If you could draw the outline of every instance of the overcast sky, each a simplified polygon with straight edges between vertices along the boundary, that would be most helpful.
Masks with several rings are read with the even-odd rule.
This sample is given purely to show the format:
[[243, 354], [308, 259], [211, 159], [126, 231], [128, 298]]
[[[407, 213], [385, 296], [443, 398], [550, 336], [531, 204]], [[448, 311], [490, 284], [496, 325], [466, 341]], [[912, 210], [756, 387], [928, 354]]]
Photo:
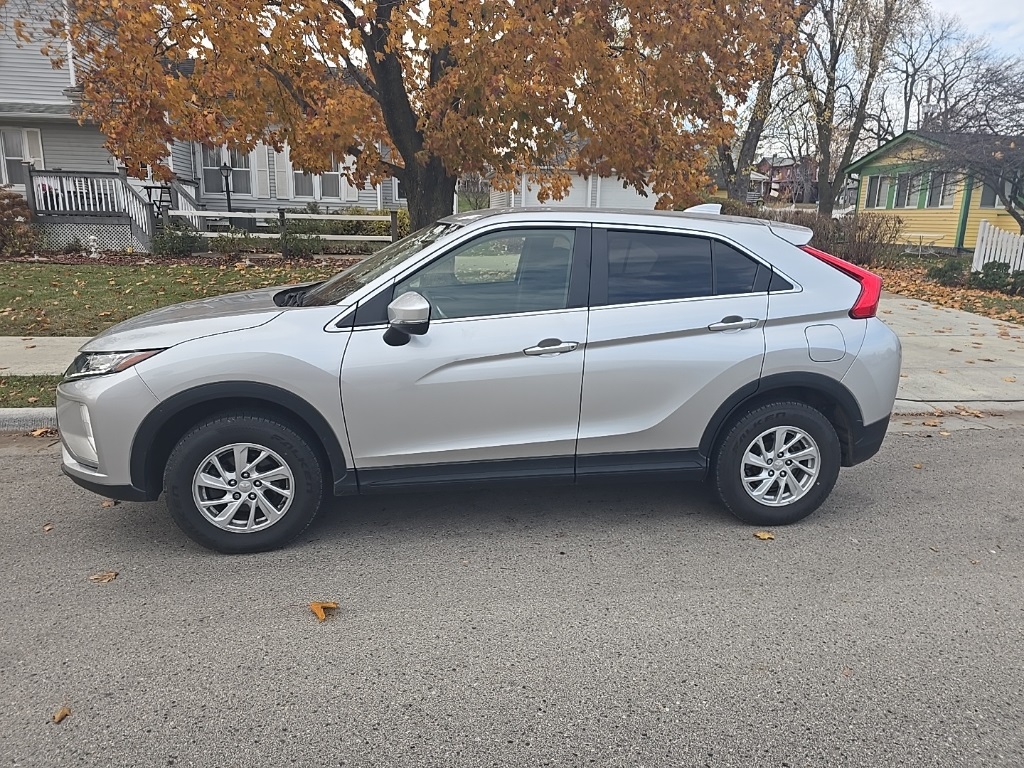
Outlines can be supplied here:
[[993, 42], [1009, 54], [1024, 54], [1024, 4], [1018, 0], [932, 0], [933, 8], [941, 12], [959, 15], [973, 33], [988, 35]]

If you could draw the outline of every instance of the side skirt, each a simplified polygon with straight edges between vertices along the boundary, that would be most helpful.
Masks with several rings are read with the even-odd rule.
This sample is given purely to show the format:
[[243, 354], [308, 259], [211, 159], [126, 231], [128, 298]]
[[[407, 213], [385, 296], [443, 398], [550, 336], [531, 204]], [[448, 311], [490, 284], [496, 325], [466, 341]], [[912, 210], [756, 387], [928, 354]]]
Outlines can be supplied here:
[[384, 493], [401, 490], [450, 487], [471, 488], [527, 482], [564, 484], [623, 480], [700, 481], [706, 476], [707, 462], [697, 449], [688, 450], [559, 457], [417, 465], [356, 470], [360, 494]]

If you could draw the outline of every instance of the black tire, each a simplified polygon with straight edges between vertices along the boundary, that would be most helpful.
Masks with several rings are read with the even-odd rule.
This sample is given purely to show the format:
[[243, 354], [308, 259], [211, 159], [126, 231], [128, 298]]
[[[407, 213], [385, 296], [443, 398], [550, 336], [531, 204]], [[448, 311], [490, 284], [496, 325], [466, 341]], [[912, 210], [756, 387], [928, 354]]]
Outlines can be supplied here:
[[[841, 448], [835, 429], [825, 416], [812, 407], [800, 402], [782, 401], [758, 406], [738, 418], [720, 441], [714, 456], [712, 479], [721, 501], [739, 519], [749, 524], [764, 526], [786, 525], [799, 521], [814, 512], [826, 499], [836, 483], [841, 463]], [[791, 427], [801, 431], [812, 438], [817, 447], [820, 460], [816, 476], [802, 496], [781, 506], [774, 506], [758, 501], [748, 493], [741, 478], [744, 456], [747, 450], [763, 432], [781, 427]], [[774, 455], [768, 458], [775, 462]]]
[[[197, 424], [180, 439], [169, 457], [164, 474], [164, 487], [167, 505], [175, 522], [191, 539], [205, 547], [227, 554], [260, 552], [282, 547], [298, 536], [312, 523], [320, 508], [324, 493], [323, 471], [315, 450], [299, 430], [273, 415], [240, 411], [216, 415]], [[250, 444], [270, 450], [272, 464], [278, 457], [291, 473], [293, 480], [277, 480], [278, 486], [291, 491], [290, 502], [281, 517], [274, 522], [256, 506], [257, 520], [263, 520], [266, 527], [248, 532], [224, 529], [205, 517], [193, 494], [193, 482], [203, 462], [213, 453], [234, 444]], [[268, 481], [259, 500], [268, 498], [280, 505], [286, 503], [284, 494], [276, 494]], [[243, 508], [231, 524], [241, 525], [240, 519], [246, 514]], [[228, 509], [226, 505], [210, 508], [215, 512]], [[255, 505], [241, 501], [250, 510]], [[205, 492], [216, 496], [217, 491]]]

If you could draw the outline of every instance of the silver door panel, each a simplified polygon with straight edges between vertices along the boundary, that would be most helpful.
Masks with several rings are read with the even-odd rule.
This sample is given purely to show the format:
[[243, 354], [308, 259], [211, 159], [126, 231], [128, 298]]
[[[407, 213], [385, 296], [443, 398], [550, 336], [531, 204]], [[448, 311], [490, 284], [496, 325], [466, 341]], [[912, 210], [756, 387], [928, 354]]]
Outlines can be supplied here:
[[[432, 321], [425, 336], [413, 336], [405, 346], [391, 347], [384, 343], [380, 327], [354, 330], [342, 367], [342, 401], [357, 469], [436, 463], [567, 456], [574, 454], [579, 417], [587, 312], [584, 308], [549, 312]], [[537, 355], [524, 351], [554, 341], [580, 345], [574, 349]]]

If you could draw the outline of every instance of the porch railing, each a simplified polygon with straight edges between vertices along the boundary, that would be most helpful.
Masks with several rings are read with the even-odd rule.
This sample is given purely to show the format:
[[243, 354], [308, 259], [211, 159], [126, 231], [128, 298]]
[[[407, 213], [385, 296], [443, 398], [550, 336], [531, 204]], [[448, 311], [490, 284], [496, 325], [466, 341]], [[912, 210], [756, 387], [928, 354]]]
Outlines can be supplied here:
[[151, 205], [133, 188], [128, 184], [124, 176], [116, 172], [40, 171], [29, 168], [29, 184], [27, 189], [30, 204], [37, 215], [46, 216], [101, 217], [119, 216], [128, 218], [135, 229], [148, 240], [153, 235], [154, 225]]

